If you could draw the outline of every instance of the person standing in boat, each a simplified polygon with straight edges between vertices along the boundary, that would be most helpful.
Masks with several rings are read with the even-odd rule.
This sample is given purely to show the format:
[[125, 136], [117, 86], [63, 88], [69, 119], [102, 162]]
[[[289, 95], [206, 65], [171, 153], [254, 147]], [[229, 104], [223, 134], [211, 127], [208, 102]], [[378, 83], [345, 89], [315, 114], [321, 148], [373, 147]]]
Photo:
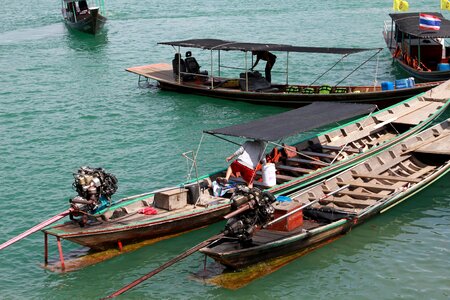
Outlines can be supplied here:
[[249, 188], [253, 188], [253, 182], [255, 177], [256, 169], [258, 165], [263, 157], [266, 147], [266, 142], [259, 140], [255, 140], [253, 141], [247, 141], [233, 154], [226, 158], [227, 162], [228, 162], [234, 158], [237, 157], [231, 164], [228, 168], [226, 173], [225, 182], [229, 182], [228, 181], [232, 173], [236, 175], [239, 173], [241, 177], [245, 180]]
[[273, 67], [276, 61], [277, 56], [273, 54], [268, 51], [252, 51], [252, 55], [256, 55], [256, 60], [251, 68], [252, 72], [255, 67], [256, 67], [260, 60], [262, 60], [266, 61], [265, 74], [265, 78], [270, 84], [271, 82], [271, 70]]

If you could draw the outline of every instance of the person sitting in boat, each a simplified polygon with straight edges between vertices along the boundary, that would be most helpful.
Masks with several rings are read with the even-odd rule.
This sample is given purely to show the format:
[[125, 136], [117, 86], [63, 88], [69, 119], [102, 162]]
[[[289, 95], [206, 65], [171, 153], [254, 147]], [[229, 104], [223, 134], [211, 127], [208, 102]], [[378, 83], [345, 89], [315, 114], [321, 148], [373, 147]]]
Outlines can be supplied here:
[[271, 70], [273, 67], [276, 61], [277, 56], [273, 54], [268, 51], [252, 51], [252, 55], [256, 55], [256, 60], [251, 68], [252, 72], [255, 67], [256, 67], [260, 60], [262, 60], [266, 61], [265, 74], [265, 78], [270, 84], [271, 82]]
[[188, 73], [204, 75], [208, 75], [208, 73], [206, 70], [202, 71], [200, 71], [200, 67], [201, 68], [197, 61], [195, 57], [192, 56], [192, 52], [191, 51], [187, 51], [185, 55], [186, 58], [185, 59], [186, 68]]
[[232, 174], [238, 175], [239, 173], [244, 180], [247, 184], [249, 188], [253, 188], [253, 183], [255, 176], [257, 167], [263, 157], [266, 147], [266, 142], [259, 140], [252, 141], [247, 141], [233, 154], [226, 158], [227, 162], [228, 162], [234, 158], [237, 157], [231, 164], [228, 168], [224, 180], [226, 184]]
[[185, 62], [180, 53], [175, 53], [174, 59], [172, 60], [172, 64], [174, 76], [177, 80], [179, 73], [181, 73], [181, 78], [185, 80], [187, 76], [183, 73], [186, 73], [186, 66]]

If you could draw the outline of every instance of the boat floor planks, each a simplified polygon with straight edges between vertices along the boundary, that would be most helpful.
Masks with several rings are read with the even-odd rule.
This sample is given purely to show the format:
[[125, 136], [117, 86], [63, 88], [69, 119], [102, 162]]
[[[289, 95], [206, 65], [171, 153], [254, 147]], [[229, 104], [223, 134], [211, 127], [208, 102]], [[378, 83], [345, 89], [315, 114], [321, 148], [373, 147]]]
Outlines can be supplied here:
[[[350, 231], [352, 227], [362, 223], [374, 216], [384, 212], [424, 189], [450, 171], [450, 119], [408, 138], [397, 144], [380, 152], [364, 161], [322, 182], [290, 194], [292, 209], [302, 209], [304, 221], [317, 221], [317, 227], [309, 230], [304, 225], [300, 225], [293, 230], [285, 232], [282, 238], [279, 233], [269, 229], [254, 238], [259, 243], [241, 243], [230, 240], [222, 244], [220, 240], [209, 246], [203, 248], [199, 251], [233, 269], [239, 269], [271, 258], [301, 251], [320, 242], [326, 241]], [[415, 146], [419, 142], [424, 143], [413, 151], [405, 153], [404, 150]], [[276, 234], [270, 236], [269, 232]]]

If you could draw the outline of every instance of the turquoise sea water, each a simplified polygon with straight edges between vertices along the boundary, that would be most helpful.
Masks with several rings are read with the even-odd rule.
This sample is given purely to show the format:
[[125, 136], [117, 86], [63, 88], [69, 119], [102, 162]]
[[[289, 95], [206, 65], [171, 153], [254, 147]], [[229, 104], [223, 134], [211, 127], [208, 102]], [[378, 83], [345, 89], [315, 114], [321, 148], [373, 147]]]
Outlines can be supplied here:
[[[156, 46], [157, 42], [193, 38], [217, 38], [242, 41], [284, 43], [313, 46], [346, 47], [384, 47], [381, 31], [392, 5], [392, 1], [256, 1], [130, 1], [107, 1], [109, 19], [103, 35], [94, 37], [70, 31], [61, 23], [59, 1], [19, 1], [2, 2], [0, 29], [0, 242], [7, 240], [45, 219], [67, 208], [69, 198], [76, 194], [71, 188], [73, 172], [81, 165], [100, 166], [119, 177], [119, 190], [115, 197], [119, 198], [179, 183], [185, 179], [186, 165], [180, 153], [196, 148], [203, 130], [234, 124], [280, 112], [285, 109], [159, 91], [156, 87], [138, 88], [137, 77], [124, 71], [128, 67], [172, 60], [174, 50], [169, 46]], [[196, 253], [124, 295], [122, 299], [274, 299], [278, 298], [291, 299], [446, 299], [450, 298], [450, 188], [448, 175], [428, 189], [334, 242], [294, 261], [277, 271], [254, 281], [239, 290], [231, 290], [195, 279], [193, 275], [203, 269], [203, 257]], [[223, 224], [216, 224], [115, 258], [109, 261], [66, 274], [57, 274], [40, 268], [43, 258], [43, 235], [37, 233], [0, 252], [0, 299], [96, 299], [110, 293], [220, 230]], [[291, 82], [311, 82], [338, 59], [334, 56], [290, 55]], [[351, 84], [372, 84], [376, 73], [378, 82], [403, 76], [393, 68], [386, 49], [377, 60], [370, 62], [345, 82]], [[203, 174], [226, 166], [224, 159], [235, 147], [212, 137], [205, 137], [200, 155], [199, 172]], [[322, 83], [334, 83], [343, 78], [355, 63], [365, 61], [367, 54], [348, 57], [335, 71], [321, 79]], [[411, 1], [411, 11], [438, 10], [438, 1]], [[283, 81], [283, 58], [281, 54], [274, 69], [273, 81]], [[238, 54], [226, 53], [223, 58], [231, 66], [238, 66], [243, 62]], [[194, 49], [194, 54], [203, 66], [208, 66], [209, 52]], [[64, 251], [78, 249], [76, 245], [64, 241]], [[51, 238], [51, 255], [56, 257], [56, 245]]]

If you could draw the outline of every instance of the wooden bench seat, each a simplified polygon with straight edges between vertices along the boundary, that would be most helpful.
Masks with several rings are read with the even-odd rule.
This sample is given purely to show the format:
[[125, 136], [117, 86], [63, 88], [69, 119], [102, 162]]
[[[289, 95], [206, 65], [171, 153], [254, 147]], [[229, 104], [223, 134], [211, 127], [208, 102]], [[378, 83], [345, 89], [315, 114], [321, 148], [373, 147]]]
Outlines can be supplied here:
[[[323, 149], [335, 151], [340, 151], [343, 147], [338, 146], [324, 145], [318, 145]], [[360, 153], [360, 150], [355, 148], [352, 148], [347, 146], [343, 151], [345, 152], [356, 153]]]
[[393, 191], [396, 190], [397, 187], [378, 184], [374, 184], [359, 182], [351, 181], [353, 182], [338, 182], [337, 184], [342, 186], [347, 185], [349, 185], [355, 187], [359, 187], [371, 189], [384, 190], [389, 190]]
[[375, 200], [363, 200], [347, 198], [336, 198], [332, 199], [330, 198], [326, 198], [320, 201], [321, 204], [332, 203], [338, 206], [347, 206], [345, 207], [351, 206], [357, 208], [364, 208], [372, 205], [378, 202]]
[[322, 157], [325, 158], [334, 159], [336, 155], [326, 153], [322, 153], [309, 151], [299, 151], [300, 154], [304, 154], [310, 156]]
[[275, 167], [279, 170], [291, 171], [295, 172], [308, 174], [314, 171], [314, 170], [303, 168], [291, 166], [283, 165], [280, 164]]
[[288, 158], [287, 161], [290, 162], [300, 163], [307, 164], [322, 166], [329, 166], [329, 164], [325, 162], [317, 160], [310, 160], [298, 158], [294, 157], [295, 158]]
[[[382, 199], [386, 197], [386, 195], [382, 195], [370, 193], [357, 192], [351, 191], [340, 191], [336, 194], [346, 195], [354, 197], [360, 197], [378, 199]], [[333, 192], [333, 191], [325, 189], [322, 191], [327, 194]]]
[[403, 177], [398, 176], [382, 175], [369, 174], [359, 173], [353, 173], [352, 176], [355, 177], [370, 179], [377, 179], [395, 181], [400, 181], [407, 182], [416, 183], [420, 182], [420, 179]]

